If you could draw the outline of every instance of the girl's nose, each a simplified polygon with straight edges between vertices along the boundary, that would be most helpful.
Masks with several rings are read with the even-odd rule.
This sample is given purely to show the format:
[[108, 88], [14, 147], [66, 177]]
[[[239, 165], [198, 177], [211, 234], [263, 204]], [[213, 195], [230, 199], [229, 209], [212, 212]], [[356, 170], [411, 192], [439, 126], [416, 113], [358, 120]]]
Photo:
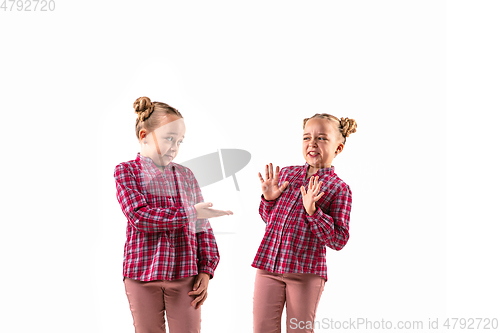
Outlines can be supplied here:
[[175, 144], [176, 143], [171, 143], [169, 147], [168, 148], [169, 151], [174, 152], [178, 149], [177, 148]]

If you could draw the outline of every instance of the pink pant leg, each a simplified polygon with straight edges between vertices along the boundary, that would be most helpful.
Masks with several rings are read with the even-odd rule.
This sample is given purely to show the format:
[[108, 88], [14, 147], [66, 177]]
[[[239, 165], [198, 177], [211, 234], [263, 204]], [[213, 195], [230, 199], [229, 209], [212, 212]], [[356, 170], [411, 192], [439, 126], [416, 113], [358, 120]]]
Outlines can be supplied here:
[[165, 318], [166, 312], [170, 333], [199, 333], [201, 324], [201, 307], [195, 310], [190, 304], [194, 298], [186, 294], [193, 289], [194, 277], [187, 277], [185, 278], [169, 281], [161, 280], [146, 282], [139, 281], [128, 278], [124, 279], [125, 288], [134, 322], [135, 330], [136, 333], [166, 333]]
[[166, 281], [165, 286], [164, 294], [166, 313], [169, 329], [169, 333], [199, 333], [201, 328], [201, 306], [196, 309], [190, 304], [196, 297], [188, 295], [188, 292], [192, 290], [195, 278], [194, 276], [170, 281]]
[[162, 284], [160, 280], [156, 281], [146, 282], [135, 280], [125, 277], [124, 282], [126, 294], [128, 299], [136, 333], [166, 333], [164, 311], [164, 302]]
[[282, 280], [282, 275], [274, 273], [268, 272], [264, 270], [257, 269], [255, 280], [253, 306], [253, 333], [277, 333], [281, 332], [281, 318], [285, 300], [285, 284]]
[[310, 333], [314, 332], [313, 327], [317, 308], [322, 293], [324, 289], [325, 279], [316, 274], [300, 273], [284, 273], [283, 277], [286, 284], [286, 300], [287, 322], [287, 333]]

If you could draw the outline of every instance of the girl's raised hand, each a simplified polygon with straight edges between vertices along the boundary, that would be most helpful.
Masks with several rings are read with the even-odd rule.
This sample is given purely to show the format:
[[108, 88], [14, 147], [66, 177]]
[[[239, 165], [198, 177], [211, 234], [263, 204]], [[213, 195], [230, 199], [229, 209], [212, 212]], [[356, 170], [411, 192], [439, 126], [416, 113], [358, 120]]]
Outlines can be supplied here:
[[260, 171], [258, 175], [261, 181], [262, 191], [265, 200], [269, 201], [278, 198], [288, 185], [290, 183], [287, 181], [284, 182], [281, 187], [278, 186], [279, 182], [279, 166], [276, 167], [276, 174], [273, 174], [273, 166], [271, 162], [269, 165], [266, 165], [265, 172], [266, 179], [263, 179]]
[[197, 215], [197, 219], [204, 219], [217, 217], [227, 215], [233, 215], [233, 212], [229, 210], [226, 211], [222, 210], [218, 210], [210, 208], [208, 208], [212, 206], [212, 203], [208, 202], [200, 202], [202, 203], [195, 204], [194, 207], [196, 210]]
[[[322, 192], [318, 195], [319, 190], [322, 183], [321, 180], [318, 184], [318, 176], [315, 177], [311, 177], [308, 186], [308, 190], [306, 191], [305, 187], [301, 185], [301, 191], [303, 200], [303, 204], [306, 211], [311, 217], [316, 211], [315, 202], [319, 200], [324, 194], [324, 192]], [[313, 183], [313, 178], [315, 179]]]

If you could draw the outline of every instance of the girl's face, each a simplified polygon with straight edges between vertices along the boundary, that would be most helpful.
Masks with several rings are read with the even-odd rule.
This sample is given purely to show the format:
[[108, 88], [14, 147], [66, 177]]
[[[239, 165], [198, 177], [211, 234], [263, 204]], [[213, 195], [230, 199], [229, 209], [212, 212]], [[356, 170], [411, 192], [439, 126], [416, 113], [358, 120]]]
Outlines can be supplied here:
[[[152, 132], [146, 134], [146, 130], [141, 130], [139, 133], [141, 145], [141, 155], [151, 158], [156, 165], [160, 166], [169, 164], [177, 155], [185, 133], [185, 126], [183, 118], [173, 115], [167, 115], [162, 123], [162, 126], [158, 127]], [[155, 141], [155, 136], [156, 138], [156, 144]]]
[[342, 151], [343, 147], [341, 139], [341, 134], [337, 129], [336, 130], [329, 119], [313, 118], [308, 120], [304, 129], [303, 138], [303, 155], [306, 161], [312, 168], [309, 172], [314, 173], [321, 168], [330, 167], [333, 159], [336, 155]]

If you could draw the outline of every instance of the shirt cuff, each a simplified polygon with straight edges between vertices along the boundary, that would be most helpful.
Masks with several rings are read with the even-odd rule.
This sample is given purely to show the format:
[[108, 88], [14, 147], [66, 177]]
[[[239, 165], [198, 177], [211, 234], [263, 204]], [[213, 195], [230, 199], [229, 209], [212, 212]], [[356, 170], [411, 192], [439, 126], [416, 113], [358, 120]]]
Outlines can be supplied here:
[[264, 198], [263, 194], [262, 193], [261, 198], [262, 202], [267, 205], [271, 205], [274, 204], [277, 199], [272, 200], [268, 201]]
[[198, 274], [200, 273], [204, 273], [209, 274], [211, 280], [213, 277], [214, 273], [214, 269], [208, 266], [198, 267]]
[[193, 207], [195, 206], [185, 206], [184, 209], [186, 214], [186, 218], [188, 223], [195, 223], [197, 220], [197, 216], [196, 209]]
[[309, 221], [307, 222], [315, 221], [319, 220], [323, 214], [323, 213], [320, 208], [321, 207], [316, 207], [316, 210], [314, 214], [313, 215], [309, 215], [305, 209], [306, 208], [303, 208], [306, 216], [306, 219]]

